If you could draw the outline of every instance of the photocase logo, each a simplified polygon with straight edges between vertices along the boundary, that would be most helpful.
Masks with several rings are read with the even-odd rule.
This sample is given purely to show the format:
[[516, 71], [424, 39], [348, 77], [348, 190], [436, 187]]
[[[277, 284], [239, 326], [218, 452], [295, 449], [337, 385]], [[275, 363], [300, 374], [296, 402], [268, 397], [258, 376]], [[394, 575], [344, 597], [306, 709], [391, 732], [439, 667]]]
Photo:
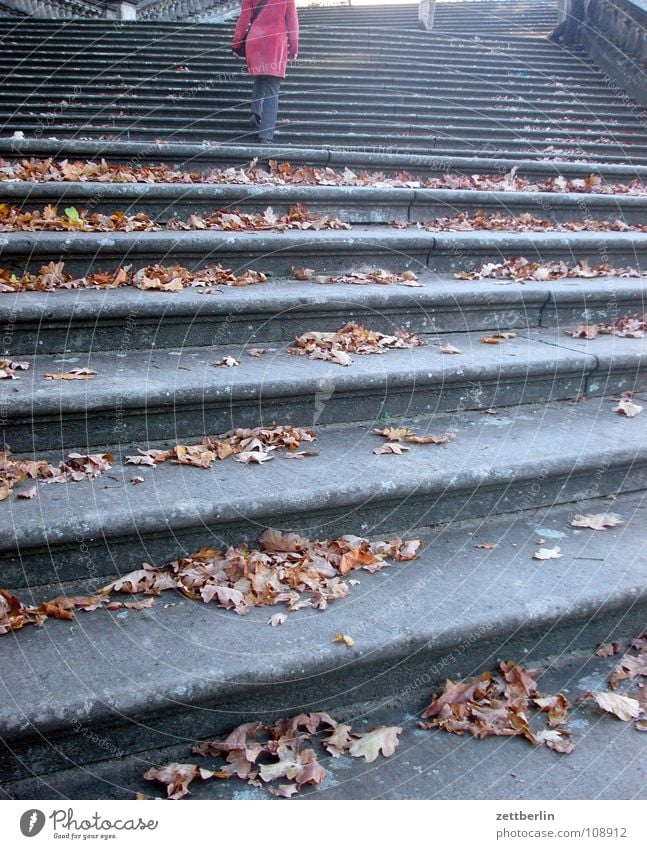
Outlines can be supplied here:
[[46, 819], [45, 815], [40, 809], [30, 809], [23, 813], [20, 820], [20, 827], [22, 834], [26, 837], [32, 837], [38, 835], [44, 827]]

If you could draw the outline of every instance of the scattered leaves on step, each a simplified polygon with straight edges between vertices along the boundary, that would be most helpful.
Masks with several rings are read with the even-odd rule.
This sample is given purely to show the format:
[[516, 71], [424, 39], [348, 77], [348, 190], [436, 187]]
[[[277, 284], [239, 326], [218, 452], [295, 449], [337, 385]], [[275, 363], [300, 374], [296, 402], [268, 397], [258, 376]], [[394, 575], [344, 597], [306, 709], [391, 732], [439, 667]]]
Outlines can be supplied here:
[[436, 218], [417, 225], [430, 232], [504, 231], [509, 232], [594, 232], [606, 231], [625, 232], [647, 232], [647, 224], [629, 223], [620, 219], [602, 220], [587, 219], [558, 222], [548, 219], [541, 219], [527, 212], [514, 216], [509, 216], [502, 212], [487, 212], [480, 210], [474, 213], [460, 213], [454, 216]]
[[355, 640], [350, 636], [345, 634], [337, 633], [333, 641], [334, 642], [344, 643], [348, 648], [352, 648], [355, 644]]
[[607, 528], [617, 527], [625, 523], [622, 517], [614, 513], [607, 513], [603, 514], [579, 514], [573, 517], [570, 523], [572, 527], [579, 528], [587, 528], [595, 530], [603, 530]]
[[91, 380], [98, 372], [88, 368], [73, 368], [68, 371], [63, 373], [48, 373], [44, 374], [44, 379], [49, 380], [62, 380], [66, 381], [79, 380]]
[[309, 332], [295, 338], [296, 346], [288, 349], [291, 354], [307, 356], [311, 359], [324, 360], [347, 366], [353, 362], [350, 353], [362, 355], [371, 354], [382, 354], [391, 349], [408, 349], [426, 344], [416, 336], [403, 329], [397, 330], [393, 336], [370, 330], [360, 324], [351, 322], [334, 332]]
[[627, 417], [634, 417], [640, 414], [644, 407], [635, 403], [629, 398], [621, 398], [613, 409], [613, 411], [618, 413]]
[[320, 785], [328, 774], [319, 757], [338, 758], [348, 754], [353, 757], [364, 757], [367, 762], [374, 762], [380, 755], [391, 756], [397, 747], [402, 729], [398, 727], [379, 727], [364, 733], [355, 732], [349, 725], [340, 724], [326, 712], [297, 715], [289, 719], [278, 719], [272, 726], [259, 722], [245, 722], [224, 737], [207, 739], [193, 747], [193, 754], [215, 761], [213, 769], [202, 769], [199, 765], [174, 763], [148, 770], [143, 777], [147, 780], [158, 781], [166, 786], [167, 798], [177, 799], [189, 793], [188, 786], [197, 778], [208, 780], [224, 780], [237, 779], [255, 787], [267, 786], [267, 790], [274, 796], [289, 798], [307, 785]]
[[[206, 436], [196, 445], [177, 445], [168, 450], [152, 449], [138, 449], [139, 454], [126, 456], [124, 462], [128, 464], [155, 466], [170, 460], [174, 464], [189, 465], [210, 470], [214, 461], [226, 459], [231, 456], [243, 463], [261, 463], [273, 458], [270, 452], [288, 450], [293, 452], [304, 442], [312, 442], [316, 440], [316, 434], [313, 430], [292, 426], [274, 426], [272, 427], [238, 428], [217, 436]], [[318, 452], [303, 452], [305, 456], [311, 456]]]
[[[9, 591], [0, 589], [0, 635], [20, 629], [27, 625], [35, 625], [40, 627], [49, 617], [64, 620], [75, 620], [75, 610], [92, 611], [109, 605], [104, 595], [82, 596], [61, 596], [43, 602], [35, 607], [28, 607], [18, 598]], [[149, 606], [149, 602], [146, 600], [139, 605]]]
[[[421, 728], [441, 728], [461, 736], [468, 732], [479, 739], [491, 736], [521, 736], [535, 745], [545, 744], [556, 751], [569, 754], [574, 748], [569, 741], [570, 732], [564, 727], [569, 720], [568, 712], [569, 704], [564, 694], [549, 696], [539, 693], [532, 673], [512, 662], [503, 662], [496, 673], [484, 672], [481, 676], [455, 682], [447, 678], [443, 692], [439, 696], [435, 696], [422, 715]], [[548, 713], [548, 729], [536, 733], [531, 726], [533, 715]], [[557, 735], [544, 733], [550, 729], [559, 730]]]
[[240, 366], [240, 361], [232, 356], [226, 356], [223, 358], [212, 362], [212, 365], [218, 367], [225, 367], [229, 368], [233, 367]]
[[618, 319], [614, 324], [604, 323], [591, 325], [585, 324], [578, 325], [574, 330], [569, 330], [563, 331], [568, 335], [574, 338], [592, 340], [596, 338], [600, 335], [611, 335], [628, 338], [643, 338], [647, 327], [647, 316], [641, 317], [637, 316], [624, 316]]
[[328, 216], [311, 212], [302, 204], [294, 204], [286, 214], [276, 215], [270, 206], [263, 213], [244, 213], [239, 210], [230, 211], [218, 210], [209, 215], [204, 216], [193, 214], [186, 221], [171, 219], [166, 226], [171, 230], [217, 230], [230, 232], [237, 231], [274, 231], [283, 232], [289, 230], [316, 231], [323, 230], [351, 230], [350, 224], [343, 222], [336, 216]]
[[156, 568], [145, 563], [142, 568], [120, 578], [101, 590], [106, 596], [116, 592], [155, 594], [168, 590], [177, 590], [189, 598], [211, 602], [242, 615], [255, 606], [284, 605], [288, 612], [310, 607], [324, 611], [333, 600], [347, 596], [350, 588], [344, 577], [361, 569], [370, 572], [381, 571], [389, 558], [402, 562], [417, 559], [421, 540], [404, 541], [398, 538], [373, 542], [363, 538], [349, 535], [333, 540], [311, 541], [297, 534], [284, 534], [275, 530], [267, 530], [260, 538], [260, 548], [250, 548], [246, 545], [225, 550], [206, 549]]
[[310, 280], [314, 277], [315, 283], [327, 285], [368, 285], [372, 284], [389, 285], [393, 284], [418, 288], [423, 287], [416, 274], [409, 270], [402, 272], [391, 272], [385, 269], [378, 269], [367, 272], [352, 272], [340, 275], [316, 275], [313, 269], [296, 269], [292, 267], [293, 278], [300, 280]]
[[192, 272], [179, 265], [169, 266], [159, 265], [149, 266], [133, 271], [130, 266], [123, 266], [112, 272], [91, 272], [80, 278], [64, 272], [64, 262], [52, 262], [42, 266], [37, 273], [24, 272], [20, 277], [6, 269], [0, 267], [0, 292], [31, 291], [53, 291], [59, 289], [109, 289], [127, 287], [134, 287], [144, 290], [168, 292], [176, 292], [186, 288], [193, 288], [210, 292], [213, 287], [239, 287], [264, 283], [268, 279], [265, 274], [249, 269], [239, 276], [217, 263]]
[[[76, 453], [70, 453], [66, 460], [55, 466], [51, 464], [46, 460], [23, 460], [12, 457], [9, 451], [0, 452], [0, 501], [7, 499], [11, 494], [15, 486], [23, 481], [40, 479], [50, 483], [63, 483], [97, 477], [110, 469], [113, 458], [111, 454], [91, 455], [83, 455]], [[19, 493], [22, 498], [34, 498], [33, 486], [23, 494]]]
[[460, 272], [454, 276], [458, 279], [468, 280], [489, 279], [508, 279], [519, 282], [523, 282], [527, 280], [544, 281], [574, 278], [619, 277], [619, 278], [640, 277], [644, 275], [637, 268], [627, 267], [616, 268], [605, 264], [590, 267], [588, 260], [584, 259], [572, 266], [563, 261], [554, 261], [543, 263], [530, 261], [524, 257], [511, 257], [499, 263], [486, 263], [477, 270]]
[[640, 702], [636, 699], [623, 695], [611, 692], [594, 691], [586, 694], [584, 698], [593, 698], [601, 710], [614, 715], [618, 718], [624, 721], [629, 721], [638, 718], [642, 712]]
[[21, 370], [28, 370], [30, 366], [29, 362], [19, 361], [13, 361], [9, 359], [0, 359], [0, 379], [17, 379], [15, 372]]
[[[445, 173], [426, 178], [403, 171], [387, 175], [382, 172], [353, 172], [349, 167], [337, 172], [333, 168], [308, 165], [294, 165], [286, 161], [269, 160], [266, 168], [255, 159], [245, 168], [214, 169], [204, 172], [173, 170], [168, 165], [122, 164], [108, 164], [104, 158], [98, 161], [71, 161], [67, 159], [56, 161], [51, 158], [24, 158], [12, 163], [0, 158], [0, 181], [139, 183], [178, 183], [348, 186], [444, 189], [512, 192], [517, 191], [626, 195], [647, 195], [647, 186], [635, 179], [622, 183], [607, 181], [595, 174], [580, 178], [570, 179], [561, 175], [535, 180], [519, 176], [516, 167], [507, 173], [489, 174], [471, 174]], [[187, 66], [178, 66], [175, 70], [180, 72], [187, 71]]]
[[74, 208], [69, 206], [61, 216], [56, 206], [48, 205], [41, 210], [28, 211], [0, 202], [0, 232], [23, 231], [58, 231], [111, 232], [152, 231], [161, 229], [153, 220], [143, 213], [128, 215], [120, 211], [108, 215], [96, 213], [90, 215], [87, 210], [78, 211]]
[[557, 559], [561, 558], [561, 550], [559, 546], [555, 546], [554, 548], [541, 548], [532, 555], [533, 559], [540, 560], [544, 560]]

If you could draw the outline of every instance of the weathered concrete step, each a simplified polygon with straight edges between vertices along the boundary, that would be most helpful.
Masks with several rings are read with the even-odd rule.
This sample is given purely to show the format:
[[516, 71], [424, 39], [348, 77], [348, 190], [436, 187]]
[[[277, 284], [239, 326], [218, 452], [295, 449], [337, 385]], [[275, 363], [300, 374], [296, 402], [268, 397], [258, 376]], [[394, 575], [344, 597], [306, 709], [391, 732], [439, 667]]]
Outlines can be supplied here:
[[463, 213], [473, 214], [479, 210], [513, 216], [528, 212], [548, 221], [562, 222], [586, 217], [601, 220], [620, 220], [629, 223], [643, 223], [647, 218], [647, 196], [595, 194], [418, 189], [353, 186], [271, 186], [253, 185], [86, 183], [80, 182], [32, 183], [25, 181], [3, 181], [2, 186], [3, 201], [28, 210], [39, 209], [48, 204], [62, 205], [108, 214], [120, 211], [144, 213], [161, 223], [174, 219], [186, 219], [193, 214], [209, 214], [218, 209], [239, 209], [243, 212], [257, 212], [269, 206], [278, 214], [283, 214], [296, 204], [305, 204], [311, 211], [336, 216], [349, 223], [386, 224], [395, 219], [416, 222]]
[[[632, 723], [601, 715], [590, 701], [584, 701], [573, 716], [576, 751], [561, 759], [543, 746], [531, 747], [521, 738], [468, 739], [441, 731], [431, 732], [418, 728], [419, 716], [445, 684], [444, 679], [435, 677], [439, 662], [430, 660], [427, 669], [420, 669], [416, 688], [397, 687], [395, 698], [383, 698], [337, 708], [333, 714], [360, 732], [380, 726], [398, 726], [404, 728], [396, 755], [369, 765], [355, 759], [342, 762], [324, 755], [321, 759], [328, 774], [321, 786], [301, 790], [306, 800], [460, 800], [488, 799], [514, 800], [633, 799], [644, 781], [644, 740], [639, 738]], [[165, 788], [142, 779], [148, 768], [203, 759], [190, 755], [192, 736], [187, 724], [187, 732], [174, 738], [183, 742], [141, 752], [130, 746], [122, 747], [123, 756], [95, 761], [75, 770], [72, 756], [67, 769], [0, 785], [0, 798], [27, 800], [133, 799], [138, 792], [152, 798], [163, 797]], [[598, 658], [586, 642], [586, 629], [577, 638], [555, 628], [549, 640], [541, 640], [540, 652], [526, 654], [524, 645], [507, 641], [487, 657], [462, 648], [459, 661], [450, 653], [452, 665], [444, 666], [452, 680], [481, 674], [487, 664], [492, 670], [503, 658], [531, 664], [542, 693], [564, 693], [573, 704], [594, 687], [604, 691], [617, 658]], [[192, 800], [275, 800], [265, 788], [254, 788], [230, 781], [193, 782]], [[623, 623], [623, 611], [608, 612], [606, 635], [601, 620], [590, 637], [598, 642], [631, 642], [641, 630], [641, 621]], [[246, 721], [255, 721], [260, 714], [258, 709], [243, 716]], [[535, 639], [538, 635], [524, 623], [521, 627]], [[591, 502], [591, 509], [605, 509], [604, 503]], [[228, 733], [238, 721], [238, 717], [225, 729]]]
[[[40, 354], [30, 359], [31, 370], [2, 388], [2, 442], [17, 452], [80, 448], [80, 433], [85, 434], [84, 450], [116, 442], [199, 438], [207, 427], [215, 434], [234, 426], [253, 427], [272, 421], [297, 425], [315, 420], [323, 424], [376, 420], [387, 410], [390, 415], [422, 415], [437, 411], [481, 409], [647, 389], [647, 342], [613, 337], [596, 340], [593, 345], [566, 339], [560, 330], [531, 331], [501, 345], [484, 345], [478, 333], [426, 338], [428, 346], [389, 353], [378, 360], [359, 355], [351, 369], [291, 355], [286, 350], [292, 342], [275, 342], [263, 358], [247, 356], [246, 344], [229, 347], [220, 342], [218, 326], [212, 329], [212, 347], [136, 352], [116, 351], [62, 355]], [[43, 379], [45, 374], [65, 371], [73, 367], [92, 368], [97, 374], [91, 381], [53, 382]], [[460, 347], [464, 355], [445, 356], [434, 345], [443, 340]], [[236, 357], [242, 365], [233, 369], [213, 367], [212, 362], [226, 355]], [[392, 334], [397, 328], [385, 317], [377, 324]], [[248, 345], [268, 345], [262, 336], [249, 338]], [[323, 327], [320, 322], [313, 329], [335, 330], [339, 325]], [[133, 328], [127, 323], [122, 333], [132, 334]], [[344, 321], [354, 318], [350, 308]]]
[[[132, 798], [135, 790], [157, 792], [141, 775], [152, 765], [190, 760], [190, 743], [231, 730], [237, 723], [324, 709], [375, 725], [377, 714], [365, 703], [397, 698], [398, 711], [387, 723], [403, 725], [404, 714], [414, 720], [448, 676], [457, 681], [511, 659], [534, 668], [546, 661], [558, 670], [577, 651], [590, 657], [598, 643], [635, 638], [645, 626], [644, 499], [624, 495], [611, 508], [623, 516], [626, 525], [599, 533], [569, 528], [574, 512], [609, 512], [609, 501], [586, 501], [473, 521], [453, 521], [423, 534], [427, 546], [418, 561], [389, 566], [382, 574], [364, 575], [349, 596], [320, 613], [307, 609], [291, 614], [283, 627], [270, 629], [266, 622], [274, 609], [253, 610], [245, 618], [175, 595], [170, 605], [163, 596], [149, 611], [80, 614], [77, 622], [49, 621], [43, 629], [30, 628], [5, 637], [2, 645], [0, 735], [13, 756], [2, 753], [3, 792], [15, 798]], [[554, 672], [540, 681], [546, 692], [566, 691], [570, 700], [593, 687], [603, 689], [614, 660], [607, 660], [603, 673], [598, 659], [595, 675], [577, 666], [556, 683]], [[458, 770], [467, 747], [453, 735], [433, 735], [434, 761], [444, 752]], [[539, 563], [531, 559], [541, 537], [561, 547], [562, 558]], [[476, 771], [483, 773], [482, 757], [499, 764], [501, 740], [496, 741], [496, 758], [488, 757], [488, 741], [475, 742]], [[72, 589], [55, 584], [34, 590], [36, 601]], [[596, 718], [608, 744], [614, 729], [628, 724]], [[351, 634], [356, 641], [352, 651], [331, 642], [335, 633]], [[553, 771], [563, 762], [542, 747], [544, 769]], [[402, 737], [400, 756], [428, 738]], [[536, 754], [527, 743], [516, 740], [524, 761]], [[586, 749], [578, 727], [576, 758]], [[474, 548], [480, 541], [496, 544], [491, 552]], [[446, 770], [437, 792], [449, 793]], [[531, 783], [526, 794], [537, 799], [538, 788]], [[189, 651], [192, 663], [181, 662]], [[215, 544], [203, 534], [204, 545]], [[637, 736], [631, 728], [634, 751]]]
[[[508, 408], [493, 416], [476, 412], [436, 413], [423, 419], [390, 418], [388, 422], [412, 425], [418, 434], [453, 432], [456, 439], [445, 447], [422, 445], [399, 457], [371, 453], [383, 440], [370, 431], [379, 424], [316, 426], [319, 456], [292, 463], [280, 457], [262, 466], [246, 466], [231, 460], [219, 462], [211, 471], [167, 463], [154, 468], [120, 464], [119, 455], [135, 453], [134, 446], [117, 446], [109, 475], [72, 484], [41, 484], [37, 503], [14, 498], [4, 501], [0, 513], [0, 574], [4, 586], [20, 587], [54, 581], [101, 578], [114, 572], [139, 568], [142, 561], [161, 562], [206, 545], [254, 538], [264, 526], [277, 526], [315, 535], [402, 533], [408, 527], [477, 517], [645, 488], [647, 481], [647, 445], [640, 419], [628, 419], [613, 412], [614, 402], [609, 397]], [[321, 401], [324, 411], [330, 386], [323, 380]], [[146, 479], [136, 487], [129, 480], [136, 474]], [[213, 418], [203, 421], [203, 430], [212, 431]], [[389, 413], [384, 403], [379, 415]], [[300, 424], [313, 426], [312, 418]]]
[[449, 173], [470, 174], [504, 174], [516, 167], [518, 176], [540, 178], [563, 175], [569, 179], [587, 177], [594, 174], [609, 182], [637, 179], [647, 181], [647, 166], [610, 164], [602, 162], [555, 162], [532, 159], [524, 160], [506, 158], [463, 156], [452, 157], [390, 152], [381, 148], [376, 150], [342, 149], [321, 147], [311, 148], [282, 147], [278, 144], [270, 146], [214, 145], [169, 142], [161, 143], [71, 139], [67, 140], [0, 138], [0, 155], [8, 160], [25, 156], [90, 159], [105, 158], [107, 162], [117, 164], [130, 161], [143, 165], [164, 163], [177, 168], [202, 172], [215, 168], [242, 167], [256, 157], [261, 164], [270, 160], [288, 160], [296, 166], [301, 164], [393, 173], [405, 171], [427, 177]]
[[412, 228], [403, 230], [387, 227], [358, 225], [347, 231], [332, 230], [271, 232], [180, 231], [92, 233], [18, 232], [0, 234], [0, 263], [14, 272], [37, 271], [45, 262], [63, 260], [69, 273], [83, 275], [96, 268], [112, 270], [126, 263], [142, 265], [177, 262], [193, 269], [217, 261], [239, 273], [249, 266], [278, 275], [290, 276], [292, 266], [315, 267], [321, 273], [341, 273], [378, 265], [397, 270], [409, 268], [418, 271], [426, 267], [437, 272], [455, 272], [480, 266], [486, 262], [499, 262], [504, 256], [526, 256], [530, 261], [560, 259], [567, 261], [587, 257], [593, 266], [605, 261], [611, 265], [647, 267], [647, 234], [600, 231], [569, 233], [550, 232], [512, 233], [499, 231], [433, 232]]
[[216, 332], [219, 345], [245, 344], [256, 338], [272, 343], [289, 341], [316, 326], [340, 327], [350, 318], [385, 333], [404, 325], [412, 332], [441, 333], [546, 327], [573, 327], [580, 323], [615, 322], [619, 316], [647, 313], [644, 279], [611, 278], [577, 279], [505, 285], [496, 280], [461, 281], [424, 272], [418, 276], [421, 288], [412, 289], [394, 285], [329, 286], [272, 278], [262, 286], [224, 288], [216, 294], [205, 295], [192, 288], [173, 294], [127, 288], [99, 291], [24, 292], [0, 295], [0, 334], [3, 340], [2, 354], [18, 359], [25, 355], [112, 351], [118, 338], [120, 351], [204, 346], [213, 344]]
[[[464, 349], [464, 356], [446, 357], [431, 346], [392, 354], [378, 363], [360, 356], [360, 363], [342, 374], [335, 365], [322, 370], [320, 363], [290, 356], [284, 350], [290, 343], [277, 342], [259, 362], [245, 354], [247, 345], [267, 344], [262, 335], [250, 336], [242, 346], [225, 347], [218, 328], [212, 328], [212, 348], [188, 348], [185, 341], [179, 351], [119, 352], [116, 364], [114, 352], [58, 356], [36, 355], [30, 374], [4, 392], [3, 440], [16, 451], [79, 446], [79, 428], [82, 422], [88, 446], [99, 446], [106, 442], [200, 436], [207, 420], [218, 433], [229, 428], [232, 420], [240, 426], [256, 426], [275, 419], [295, 424], [317, 418], [323, 423], [377, 419], [386, 404], [391, 414], [416, 415], [435, 410], [476, 409], [599, 394], [647, 389], [647, 378], [643, 373], [647, 346], [641, 341], [610, 338], [590, 343], [565, 339], [561, 332], [547, 329], [531, 332], [503, 346], [483, 346], [478, 335], [466, 334], [440, 339], [426, 337], [428, 342], [448, 341]], [[51, 386], [41, 375], [73, 366], [93, 367], [98, 373], [91, 383]], [[242, 363], [235, 373], [211, 366], [214, 357], [236, 356]], [[386, 316], [369, 325], [393, 333], [398, 327]], [[331, 386], [335, 396], [318, 415], [317, 404]], [[127, 322], [122, 335], [133, 333], [132, 322]], [[349, 308], [341, 323], [356, 317]], [[172, 392], [167, 383], [173, 374]]]
[[[482, 125], [486, 121], [511, 126], [544, 128], [553, 121], [568, 118], [566, 124], [572, 133], [581, 131], [614, 134], [641, 131], [644, 123], [639, 116], [626, 111], [610, 111], [604, 107], [596, 111], [596, 120], [590, 118], [590, 108], [566, 109], [564, 105], [538, 108], [526, 103], [523, 111], [510, 111], [493, 98], [487, 103], [462, 104], [458, 102], [448, 105], [445, 98], [414, 99], [377, 97], [371, 102], [358, 100], [352, 95], [345, 98], [330, 96], [314, 105], [310, 99], [303, 99], [299, 92], [295, 91], [281, 99], [281, 120], [290, 117], [303, 118], [309, 111], [320, 115], [335, 115], [356, 114], [361, 110], [371, 121], [384, 115], [384, 109], [387, 104], [391, 116], [407, 116], [408, 121], [415, 122], [432, 116], [438, 119], [443, 116], [450, 117], [454, 125]], [[167, 98], [176, 100], [173, 106], [174, 113], [197, 116], [208, 110], [213, 114], [213, 97], [208, 95], [183, 99], [181, 95], [158, 97], [137, 92], [120, 96], [118, 92], [89, 93], [84, 89], [83, 102], [85, 107], [91, 106], [98, 111], [103, 109], [132, 111], [146, 108], [150, 111], [168, 109]], [[26, 94], [0, 93], [0, 103], [8, 109], [39, 110], [46, 113], [61, 106], [61, 102], [50, 95], [32, 91]], [[241, 95], [231, 95], [225, 97], [218, 93], [219, 115], [231, 112], [242, 114]]]

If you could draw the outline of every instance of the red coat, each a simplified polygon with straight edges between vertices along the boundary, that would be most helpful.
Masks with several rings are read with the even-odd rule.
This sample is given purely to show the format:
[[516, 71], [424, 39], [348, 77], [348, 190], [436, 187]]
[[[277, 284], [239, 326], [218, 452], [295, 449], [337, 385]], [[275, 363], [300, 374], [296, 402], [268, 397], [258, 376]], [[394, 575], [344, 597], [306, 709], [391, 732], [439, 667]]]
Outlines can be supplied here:
[[[287, 60], [293, 61], [297, 57], [299, 28], [295, 0], [267, 0], [264, 7], [251, 26], [246, 43], [247, 66], [250, 74], [285, 77]], [[232, 48], [235, 52], [240, 47], [255, 7], [261, 0], [243, 0], [241, 13], [236, 26]]]

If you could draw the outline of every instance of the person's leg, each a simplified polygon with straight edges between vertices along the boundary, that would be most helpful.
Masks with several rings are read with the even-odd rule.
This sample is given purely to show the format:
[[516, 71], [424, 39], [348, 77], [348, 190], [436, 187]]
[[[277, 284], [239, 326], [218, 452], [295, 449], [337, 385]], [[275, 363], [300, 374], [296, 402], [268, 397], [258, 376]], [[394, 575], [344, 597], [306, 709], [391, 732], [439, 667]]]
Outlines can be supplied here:
[[275, 131], [278, 112], [279, 94], [282, 78], [269, 76], [263, 77], [263, 99], [261, 117], [261, 124], [259, 130], [259, 136], [262, 142], [271, 141]]
[[263, 82], [265, 78], [262, 76], [256, 75], [254, 77], [254, 81], [251, 100], [251, 120], [256, 129], [259, 129], [261, 124], [261, 118], [263, 107]]

